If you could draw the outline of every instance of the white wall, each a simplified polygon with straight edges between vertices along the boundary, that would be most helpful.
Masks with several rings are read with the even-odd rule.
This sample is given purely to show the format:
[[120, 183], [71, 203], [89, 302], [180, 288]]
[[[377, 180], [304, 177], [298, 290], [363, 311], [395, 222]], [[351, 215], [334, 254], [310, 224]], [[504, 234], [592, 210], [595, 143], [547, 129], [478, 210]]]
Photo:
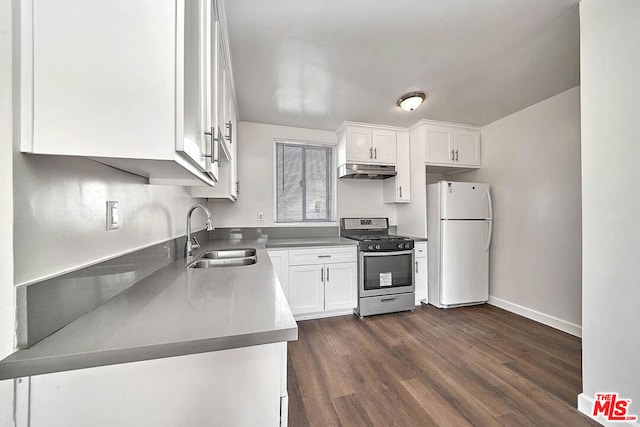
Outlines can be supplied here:
[[[337, 139], [335, 132], [247, 122], [240, 122], [238, 129], [238, 153], [240, 192], [237, 203], [209, 201], [216, 227], [273, 227], [273, 181], [273, 152], [275, 139], [287, 139], [313, 142], [336, 143]], [[395, 206], [382, 202], [382, 181], [352, 180], [337, 180], [337, 218], [351, 216], [388, 216], [392, 225], [396, 223]], [[264, 212], [265, 217], [264, 221], [257, 221], [257, 212]]]
[[623, 398], [632, 399], [631, 413], [640, 416], [640, 331], [639, 327], [640, 277], [639, 257], [640, 251], [640, 174], [638, 164], [640, 157], [640, 84], [638, 78], [640, 70], [640, 3], [636, 0], [583, 0], [580, 4], [581, 30], [582, 157], [583, 225], [583, 390], [581, 410], [589, 411], [591, 407], [584, 399], [591, 400], [596, 392], [618, 392]]
[[[15, 316], [13, 282], [13, 208], [12, 199], [13, 195], [12, 178], [12, 156], [7, 154], [11, 152], [12, 142], [12, 49], [11, 0], [0, 0], [0, 146], [4, 155], [0, 156], [0, 360], [11, 353], [14, 347], [14, 320]], [[0, 381], [0, 426], [8, 426], [13, 424], [13, 381]]]
[[[27, 282], [173, 238], [185, 234], [187, 210], [198, 200], [191, 197], [187, 189], [181, 187], [146, 185], [144, 179], [83, 158], [23, 154], [14, 146], [14, 171], [15, 193], [14, 203], [15, 247], [15, 284]], [[106, 231], [106, 203], [109, 199], [119, 201], [121, 227], [113, 231]], [[199, 210], [193, 221], [194, 229], [202, 229], [205, 223]]]
[[482, 128], [482, 169], [448, 177], [452, 180], [486, 182], [491, 185], [494, 204], [494, 231], [490, 256], [490, 296], [495, 304], [574, 334], [580, 334], [581, 314], [581, 197], [580, 168], [580, 97], [579, 86], [492, 123]]

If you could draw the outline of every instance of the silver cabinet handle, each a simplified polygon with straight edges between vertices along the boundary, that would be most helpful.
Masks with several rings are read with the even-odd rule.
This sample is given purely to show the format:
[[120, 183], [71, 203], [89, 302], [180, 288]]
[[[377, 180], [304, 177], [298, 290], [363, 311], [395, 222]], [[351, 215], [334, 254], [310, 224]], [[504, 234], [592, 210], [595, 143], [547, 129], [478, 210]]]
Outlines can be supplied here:
[[333, 256], [331, 255], [318, 255], [318, 258], [330, 258]]
[[383, 302], [392, 302], [397, 300], [397, 297], [392, 297], [394, 298], [384, 298], [379, 301]]
[[377, 159], [377, 148], [374, 148], [374, 158]]
[[236, 181], [236, 194], [239, 194], [239, 181]]
[[455, 150], [455, 160], [457, 161], [459, 160], [458, 155], [458, 150]]
[[228, 135], [224, 137], [229, 141], [230, 145], [232, 143], [232, 139], [233, 125], [231, 121], [228, 121], [225, 125], [228, 130]]
[[329, 267], [327, 267], [326, 272], [326, 280], [328, 281], [330, 280], [329, 275]]
[[416, 260], [415, 265], [415, 272], [418, 273], [419, 273], [418, 268], [418, 263]]
[[370, 159], [373, 159], [373, 149], [374, 148], [370, 147]]
[[455, 161], [455, 150], [452, 149], [451, 152], [451, 157], [450, 157], [452, 161]]
[[211, 127], [210, 132], [205, 132], [205, 135], [207, 135], [211, 136], [211, 154], [205, 154], [202, 156], [206, 157], [211, 158], [211, 163], [215, 163], [219, 161], [218, 154], [217, 149], [216, 151], [217, 145], [220, 139], [219, 137], [220, 135], [216, 137], [215, 127]]
[[324, 282], [324, 268], [321, 268], [321, 282]]
[[399, 190], [399, 197], [402, 197], [402, 188], [400, 185]]

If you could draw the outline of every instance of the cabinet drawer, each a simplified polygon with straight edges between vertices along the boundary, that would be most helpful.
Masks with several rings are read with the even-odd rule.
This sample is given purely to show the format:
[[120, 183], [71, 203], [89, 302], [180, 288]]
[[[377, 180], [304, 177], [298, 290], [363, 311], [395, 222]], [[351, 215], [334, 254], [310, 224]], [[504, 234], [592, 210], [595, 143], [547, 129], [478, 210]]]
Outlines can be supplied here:
[[413, 310], [415, 307], [415, 300], [414, 293], [402, 293], [404, 294], [399, 294], [361, 298], [359, 302], [359, 316], [366, 316], [376, 314], [391, 313], [400, 311]]
[[414, 246], [415, 248], [415, 258], [422, 258], [427, 256], [427, 243], [425, 242], [416, 242]]
[[289, 252], [289, 266], [298, 265], [319, 264], [332, 263], [353, 262], [357, 262], [357, 251], [356, 247], [324, 247], [320, 248], [292, 249]]

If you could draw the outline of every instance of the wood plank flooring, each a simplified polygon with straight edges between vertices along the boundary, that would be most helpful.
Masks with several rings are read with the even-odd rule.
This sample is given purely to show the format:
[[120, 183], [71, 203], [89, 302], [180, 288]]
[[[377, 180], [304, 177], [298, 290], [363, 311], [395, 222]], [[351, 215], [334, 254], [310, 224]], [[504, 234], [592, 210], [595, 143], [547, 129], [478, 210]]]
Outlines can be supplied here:
[[442, 310], [430, 306], [417, 307], [416, 311], [369, 317], [362, 321], [354, 315], [298, 322], [300, 340], [289, 343], [288, 362], [289, 426], [308, 426], [580, 426], [599, 425], [575, 409], [577, 396], [581, 391], [581, 339], [489, 305]]

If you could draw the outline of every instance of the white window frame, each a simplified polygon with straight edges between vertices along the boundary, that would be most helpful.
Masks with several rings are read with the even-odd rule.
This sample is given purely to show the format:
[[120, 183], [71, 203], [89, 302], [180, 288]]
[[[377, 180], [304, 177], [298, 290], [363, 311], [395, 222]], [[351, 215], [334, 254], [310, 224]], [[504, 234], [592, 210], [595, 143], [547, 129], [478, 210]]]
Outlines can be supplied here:
[[[272, 180], [273, 222], [273, 226], [280, 227], [289, 227], [293, 226], [302, 227], [311, 227], [334, 226], [338, 226], [337, 217], [337, 143], [333, 142], [327, 142], [299, 140], [288, 138], [274, 138], [272, 145]], [[330, 204], [331, 208], [331, 215], [329, 221], [286, 222], [277, 222], [277, 143], [290, 143], [300, 145], [331, 147], [331, 154], [332, 162], [331, 169], [332, 175], [331, 179], [333, 188]]]

